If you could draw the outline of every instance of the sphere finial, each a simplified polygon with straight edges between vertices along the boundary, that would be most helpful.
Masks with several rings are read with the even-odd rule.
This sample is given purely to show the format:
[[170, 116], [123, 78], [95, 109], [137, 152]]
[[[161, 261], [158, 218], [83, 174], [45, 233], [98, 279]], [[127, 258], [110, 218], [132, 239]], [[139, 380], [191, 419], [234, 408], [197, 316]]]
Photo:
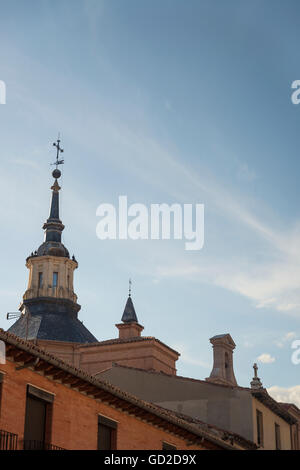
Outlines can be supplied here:
[[60, 178], [61, 174], [61, 171], [59, 169], [55, 169], [52, 173], [53, 178], [57, 179]]

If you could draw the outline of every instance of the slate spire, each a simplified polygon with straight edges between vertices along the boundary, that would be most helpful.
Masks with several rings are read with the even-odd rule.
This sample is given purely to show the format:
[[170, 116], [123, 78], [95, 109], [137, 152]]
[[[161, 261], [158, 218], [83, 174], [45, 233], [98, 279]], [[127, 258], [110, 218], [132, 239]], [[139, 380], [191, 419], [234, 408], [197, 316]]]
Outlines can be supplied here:
[[129, 294], [125, 307], [121, 321], [124, 323], [130, 323], [134, 322], [138, 323], [138, 321], [134, 306], [132, 301], [131, 294], [131, 287], [132, 283], [130, 278], [129, 283]]
[[44, 241], [35, 254], [37, 256], [45, 256], [49, 255], [69, 258], [69, 253], [66, 247], [62, 243], [62, 232], [65, 228], [59, 217], [59, 192], [61, 188], [59, 185], [58, 180], [61, 176], [61, 172], [58, 168], [58, 166], [63, 164], [65, 160], [59, 160], [59, 155], [64, 151], [60, 146], [60, 139], [58, 138], [57, 142], [52, 145], [56, 147], [57, 151], [56, 161], [53, 163], [56, 167], [52, 173], [54, 179], [54, 183], [51, 187], [52, 192], [50, 210], [49, 216], [43, 226], [44, 231]]
[[59, 192], [61, 188], [59, 185], [57, 180], [61, 177], [61, 172], [58, 168], [58, 166], [63, 164], [64, 160], [59, 160], [60, 154], [64, 152], [60, 145], [60, 140], [58, 137], [57, 142], [52, 143], [57, 150], [56, 160], [54, 164], [56, 167], [52, 174], [55, 181], [51, 188], [52, 190], [52, 194], [50, 210], [49, 218], [42, 228], [46, 230], [45, 235], [45, 241], [61, 242], [61, 234], [64, 228], [64, 226], [59, 218]]
[[45, 242], [53, 241], [61, 243], [61, 236], [63, 229], [64, 231], [64, 226], [59, 218], [59, 195], [60, 187], [57, 180], [60, 176], [60, 170], [54, 170], [52, 175], [55, 179], [55, 181], [51, 188], [52, 189], [52, 193], [50, 211], [49, 217], [43, 227], [45, 231]]

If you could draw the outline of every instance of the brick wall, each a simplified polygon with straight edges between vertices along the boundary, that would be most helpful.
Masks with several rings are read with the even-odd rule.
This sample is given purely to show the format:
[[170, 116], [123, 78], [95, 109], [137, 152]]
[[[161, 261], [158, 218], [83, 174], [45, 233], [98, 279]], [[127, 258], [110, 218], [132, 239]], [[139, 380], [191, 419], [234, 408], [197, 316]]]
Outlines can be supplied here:
[[29, 369], [16, 371], [14, 363], [8, 361], [5, 365], [0, 365], [0, 371], [5, 373], [2, 388], [2, 398], [0, 412], [0, 429], [18, 434], [19, 440], [23, 439], [24, 433], [26, 398], [26, 389], [29, 384], [55, 394], [52, 411], [52, 422], [50, 438], [52, 444], [67, 449], [97, 449], [98, 414], [100, 414], [118, 422], [117, 443], [117, 449], [136, 450], [144, 449], [155, 450], [161, 450], [163, 440], [174, 445], [179, 449], [201, 449], [201, 445], [188, 446], [186, 441], [181, 437], [143, 421], [132, 415], [87, 396], [62, 384], [47, 378], [40, 374]]
[[161, 372], [172, 375], [176, 375], [176, 362], [178, 358], [178, 354], [154, 338], [142, 341], [121, 343], [112, 343], [108, 344], [100, 343], [87, 346], [83, 345], [56, 341], [42, 340], [37, 340], [36, 344], [41, 348], [69, 363], [87, 372], [92, 375], [99, 373], [101, 371], [111, 367], [113, 362], [132, 367]]

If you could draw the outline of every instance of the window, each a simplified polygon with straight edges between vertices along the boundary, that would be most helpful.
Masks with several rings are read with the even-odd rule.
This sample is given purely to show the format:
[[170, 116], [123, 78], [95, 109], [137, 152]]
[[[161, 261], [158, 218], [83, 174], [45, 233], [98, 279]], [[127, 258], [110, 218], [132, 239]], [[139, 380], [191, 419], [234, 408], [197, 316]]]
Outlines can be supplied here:
[[163, 442], [162, 445], [162, 450], [177, 450], [177, 447], [169, 443], [165, 442]]
[[257, 442], [259, 446], [263, 447], [264, 442], [263, 439], [263, 413], [258, 410], [256, 410], [257, 426]]
[[57, 287], [58, 283], [58, 274], [57, 272], [53, 272], [53, 280], [52, 287], [55, 288]]
[[275, 424], [275, 436], [276, 450], [280, 450], [281, 449], [281, 445], [280, 428], [280, 424], [279, 426], [276, 422]]
[[98, 450], [116, 450], [117, 426], [117, 422], [103, 416], [98, 416]]
[[42, 288], [43, 286], [43, 273], [41, 272], [39, 272], [38, 283], [38, 288]]
[[28, 384], [27, 392], [25, 422], [24, 439], [24, 450], [42, 450], [46, 448], [46, 444], [49, 440], [51, 424], [51, 418], [52, 406], [54, 395], [39, 389]]

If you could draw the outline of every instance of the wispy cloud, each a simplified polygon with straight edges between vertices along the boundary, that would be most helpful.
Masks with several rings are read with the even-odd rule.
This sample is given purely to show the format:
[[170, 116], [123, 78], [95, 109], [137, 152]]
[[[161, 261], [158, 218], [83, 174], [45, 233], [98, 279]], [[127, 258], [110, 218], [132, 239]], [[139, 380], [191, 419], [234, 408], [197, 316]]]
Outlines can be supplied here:
[[276, 347], [282, 348], [288, 343], [290, 342], [297, 337], [297, 334], [294, 332], [289, 332], [284, 335], [278, 340], [275, 341], [275, 344], [278, 346]]
[[267, 390], [270, 395], [276, 400], [280, 402], [289, 403], [293, 403], [297, 405], [300, 409], [300, 385], [298, 385], [287, 388], [277, 386], [273, 386], [268, 389]]
[[257, 358], [258, 362], [264, 363], [265, 364], [269, 364], [275, 362], [275, 358], [273, 357], [268, 353], [263, 353]]
[[268, 263], [255, 265], [255, 260], [250, 259], [247, 266], [237, 259], [233, 257], [230, 259], [206, 259], [205, 265], [201, 265], [184, 261], [171, 264], [158, 266], [157, 271], [157, 276], [166, 277], [181, 277], [198, 282], [213, 284], [244, 296], [250, 299], [258, 309], [269, 308], [273, 308], [283, 313], [298, 315], [300, 310], [300, 266], [294, 260], [286, 260], [280, 263]]
[[187, 364], [197, 366], [203, 368], [208, 369], [212, 366], [210, 364], [206, 362], [196, 358], [193, 355], [189, 350], [189, 348], [184, 344], [176, 344], [171, 347], [177, 351], [180, 351], [180, 361]]
[[[147, 178], [155, 178], [155, 183], [164, 185], [167, 177], [169, 194], [175, 196], [177, 200], [189, 198], [193, 200], [197, 194], [201, 193], [206, 201], [213, 203], [217, 208], [221, 209], [222, 215], [234, 219], [252, 232], [258, 247], [260, 239], [267, 247], [269, 254], [268, 260], [258, 260], [252, 250], [245, 254], [247, 259], [246, 263], [232, 257], [232, 252], [227, 256], [209, 259], [209, 268], [204, 268], [194, 263], [178, 263], [171, 262], [158, 268], [161, 275], [193, 278], [202, 282], [203, 274], [207, 275], [209, 270], [210, 276], [205, 280], [245, 296], [254, 301], [257, 308], [274, 308], [284, 313], [299, 314], [300, 308], [300, 228], [299, 223], [288, 230], [280, 230], [269, 225], [257, 215], [247, 205], [212, 178], [205, 176], [201, 177], [180, 162], [180, 160], [151, 140], [139, 141], [135, 136], [131, 136], [130, 143], [140, 149], [139, 156], [143, 152], [146, 159], [148, 152], [156, 155], [160, 164], [160, 168], [158, 172], [152, 166], [151, 171], [147, 171]], [[142, 162], [136, 162], [135, 171]], [[171, 183], [176, 180], [176, 187]], [[145, 176], [141, 170], [141, 177]], [[257, 208], [257, 214], [261, 211]]]

